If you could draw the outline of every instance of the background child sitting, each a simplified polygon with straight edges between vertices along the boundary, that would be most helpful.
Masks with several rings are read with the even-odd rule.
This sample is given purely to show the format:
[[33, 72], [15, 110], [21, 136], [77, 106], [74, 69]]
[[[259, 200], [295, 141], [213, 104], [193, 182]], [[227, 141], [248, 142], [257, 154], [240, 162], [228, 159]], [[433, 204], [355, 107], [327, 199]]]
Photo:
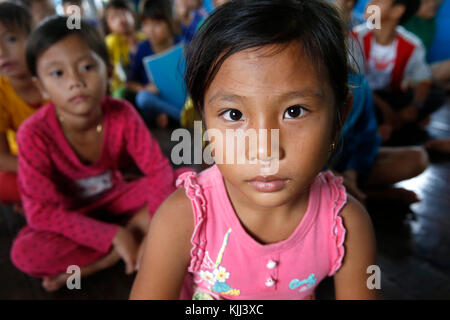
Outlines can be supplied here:
[[181, 33], [184, 41], [188, 44], [192, 39], [195, 33], [198, 28], [203, 22], [207, 15], [206, 11], [201, 8], [202, 2], [201, 0], [175, 0], [175, 11], [179, 22], [181, 27]]
[[[440, 0], [421, 0], [421, 4], [417, 14], [408, 21], [404, 26], [410, 31], [417, 35], [423, 42], [427, 49], [427, 57], [430, 62], [429, 50], [434, 42], [437, 29], [436, 16], [439, 6], [443, 2]], [[445, 60], [435, 61], [431, 63], [431, 70], [433, 83], [447, 92], [450, 93], [450, 59]], [[428, 150], [431, 150], [450, 154], [450, 138], [446, 139], [433, 139], [425, 143]], [[450, 7], [449, 3], [447, 3], [447, 10], [449, 11]]]
[[0, 202], [19, 204], [20, 198], [17, 183], [17, 155], [18, 149], [16, 141], [16, 133], [23, 121], [33, 114], [43, 103], [43, 98], [34, 83], [26, 65], [25, 56], [25, 42], [31, 30], [31, 16], [28, 10], [20, 5], [4, 1], [0, 6]]
[[140, 42], [127, 85], [128, 89], [137, 93], [135, 101], [137, 107], [142, 113], [146, 119], [151, 119], [156, 118], [159, 127], [165, 127], [168, 123], [168, 116], [175, 120], [180, 121], [181, 109], [162, 99], [158, 94], [159, 92], [155, 85], [149, 79], [147, 75], [143, 60], [147, 57], [164, 51], [170, 48], [180, 40], [175, 34], [171, 17], [167, 14], [166, 10], [158, 2], [154, 3], [150, 1], [144, 7], [141, 16], [141, 22], [142, 30], [148, 40]]
[[112, 82], [110, 86], [110, 91], [113, 97], [120, 98], [128, 98], [126, 94], [126, 81], [137, 50], [138, 43], [146, 38], [143, 34], [136, 32], [135, 25], [134, 13], [125, 1], [121, 0], [111, 0], [106, 6], [104, 10], [104, 29], [107, 35], [105, 39], [110, 61], [113, 67], [113, 75]]
[[[40, 88], [53, 102], [42, 108], [22, 125], [18, 134], [19, 146], [19, 183], [27, 224], [19, 233], [13, 243], [11, 258], [16, 267], [32, 276], [43, 278], [42, 286], [49, 291], [55, 291], [66, 283], [68, 265], [80, 266], [82, 276], [86, 276], [124, 260], [127, 274], [131, 274], [137, 268], [141, 240], [146, 234], [151, 217], [161, 203], [174, 189], [174, 173], [167, 158], [163, 156], [158, 145], [133, 107], [128, 102], [107, 97], [108, 66], [108, 52], [100, 36], [92, 26], [82, 20], [80, 29], [67, 29], [67, 17], [54, 17], [39, 26], [32, 34], [27, 45], [27, 61], [29, 68]], [[140, 174], [129, 179], [127, 174], [137, 165]]]
[[[395, 200], [408, 204], [418, 201], [417, 195], [411, 191], [400, 188], [392, 188], [392, 185], [400, 181], [412, 178], [423, 172], [428, 164], [428, 157], [424, 148], [412, 146], [400, 147], [387, 147], [381, 146], [381, 139], [378, 134], [378, 125], [376, 117], [372, 91], [365, 77], [360, 74], [352, 73], [349, 78], [349, 83], [353, 96], [353, 104], [341, 133], [342, 141], [341, 148], [334, 157], [333, 168], [344, 177], [344, 183], [348, 191], [359, 200], [364, 203], [368, 196], [372, 200]], [[341, 12], [347, 25], [351, 24], [352, 11], [357, 2], [351, 0], [335, 1]], [[353, 39], [349, 33], [349, 40]], [[353, 57], [349, 57], [352, 62]]]
[[[405, 28], [417, 35], [423, 42], [427, 50], [427, 58], [428, 56], [428, 51], [432, 45], [435, 37], [437, 25], [436, 24], [436, 15], [439, 5], [443, 1], [435, 0], [422, 0], [420, 7], [416, 15], [413, 17], [405, 24]], [[450, 59], [446, 60], [433, 62], [431, 65], [432, 75], [433, 82], [443, 88], [450, 93]]]
[[400, 26], [415, 14], [419, 6], [419, 0], [412, 1], [400, 0], [385, 1], [373, 0], [368, 4], [380, 6], [380, 14], [381, 28], [372, 30], [368, 28], [366, 24], [359, 25], [353, 30], [363, 49], [365, 60], [365, 74], [374, 93], [375, 103], [378, 109], [378, 117], [381, 123], [380, 132], [383, 140], [387, 140], [393, 130], [398, 129], [408, 123], [417, 123], [425, 118], [432, 112], [442, 105], [444, 97], [438, 93], [430, 94], [431, 82], [431, 71], [425, 60], [426, 52], [421, 40]]

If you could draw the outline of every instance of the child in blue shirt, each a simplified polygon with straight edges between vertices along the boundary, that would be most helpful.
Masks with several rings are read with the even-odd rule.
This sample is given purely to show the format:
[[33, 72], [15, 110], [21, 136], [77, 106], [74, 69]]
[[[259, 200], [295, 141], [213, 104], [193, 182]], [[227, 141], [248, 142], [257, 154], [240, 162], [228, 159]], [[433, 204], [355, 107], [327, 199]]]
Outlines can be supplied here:
[[195, 33], [198, 28], [203, 22], [207, 16], [207, 12], [202, 8], [202, 0], [175, 0], [175, 10], [177, 15], [177, 19], [180, 23], [181, 33], [183, 39], [187, 44], [191, 41]]
[[148, 78], [143, 61], [146, 57], [163, 52], [175, 45], [179, 40], [175, 35], [171, 17], [167, 14], [166, 10], [157, 3], [147, 2], [143, 9], [141, 20], [142, 31], [145, 35], [147, 39], [139, 44], [127, 85], [128, 90], [132, 91], [137, 93], [135, 100], [136, 105], [146, 119], [151, 119], [156, 118], [157, 126], [162, 127], [167, 126], [169, 117], [179, 121], [181, 112], [179, 107], [173, 105], [161, 97], [158, 90], [153, 82]]

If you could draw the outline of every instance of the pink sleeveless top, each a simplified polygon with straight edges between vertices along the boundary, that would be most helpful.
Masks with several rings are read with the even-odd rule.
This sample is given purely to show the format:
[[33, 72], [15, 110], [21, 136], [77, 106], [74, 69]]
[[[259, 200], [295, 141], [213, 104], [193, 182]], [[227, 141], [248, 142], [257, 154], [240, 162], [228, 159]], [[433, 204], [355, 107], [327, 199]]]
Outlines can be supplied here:
[[315, 288], [324, 277], [334, 275], [341, 265], [344, 254], [345, 231], [340, 213], [347, 200], [345, 189], [342, 184], [342, 179], [334, 176], [331, 172], [320, 173], [311, 184], [308, 207], [304, 216], [294, 232], [288, 239], [275, 243], [263, 245], [254, 240], [243, 228], [229, 200], [222, 175], [216, 165], [199, 174], [192, 172], [187, 172], [178, 177], [177, 186], [184, 186], [186, 193], [192, 204], [195, 226], [191, 240], [192, 244], [191, 259], [188, 271], [193, 276], [194, 286], [194, 299], [313, 299]]

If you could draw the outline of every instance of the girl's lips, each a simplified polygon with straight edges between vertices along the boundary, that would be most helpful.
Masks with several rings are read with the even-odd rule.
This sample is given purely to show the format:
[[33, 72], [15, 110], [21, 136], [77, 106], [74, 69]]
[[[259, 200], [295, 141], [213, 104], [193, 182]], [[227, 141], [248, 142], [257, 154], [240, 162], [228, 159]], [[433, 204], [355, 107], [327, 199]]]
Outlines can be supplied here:
[[69, 102], [74, 103], [80, 103], [86, 101], [88, 98], [88, 96], [84, 95], [79, 95], [72, 97], [69, 101]]
[[289, 180], [288, 179], [274, 178], [268, 178], [270, 179], [264, 178], [259, 177], [254, 179], [248, 181], [248, 182], [256, 191], [265, 193], [269, 193], [276, 192], [280, 190], [286, 185]]
[[7, 72], [12, 71], [16, 66], [18, 64], [12, 61], [8, 62], [7, 62], [0, 64], [0, 70], [4, 71], [2, 72]]

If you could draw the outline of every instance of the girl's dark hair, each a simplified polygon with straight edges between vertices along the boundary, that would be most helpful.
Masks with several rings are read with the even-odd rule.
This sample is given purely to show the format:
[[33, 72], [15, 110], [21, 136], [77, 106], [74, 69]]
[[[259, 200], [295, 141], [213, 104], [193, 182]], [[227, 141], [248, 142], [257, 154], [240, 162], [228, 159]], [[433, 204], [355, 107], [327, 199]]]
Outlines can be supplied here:
[[156, 0], [151, 0], [145, 2], [142, 8], [139, 16], [141, 25], [147, 19], [156, 20], [160, 20], [166, 22], [172, 35], [175, 35], [174, 24], [171, 12], [170, 7], [167, 6], [167, 1]]
[[24, 32], [28, 35], [31, 31], [32, 18], [30, 13], [28, 9], [24, 6], [18, 3], [8, 2], [0, 2], [0, 23], [8, 29], [16, 30], [20, 30]]
[[[187, 50], [186, 55], [187, 62], [185, 79], [188, 90], [195, 107], [199, 112], [203, 114], [204, 95], [224, 61], [235, 53], [251, 48], [256, 48], [276, 44], [287, 46], [294, 42], [298, 42], [307, 56], [314, 65], [319, 74], [326, 76], [333, 90], [336, 107], [336, 131], [340, 130], [342, 123], [340, 114], [345, 104], [349, 90], [347, 86], [348, 68], [348, 62], [345, 37], [345, 27], [335, 6], [324, 0], [238, 0], [228, 2], [213, 12], [199, 29]], [[299, 73], [305, 72], [298, 69]]]
[[393, 5], [401, 5], [405, 6], [405, 11], [399, 22], [400, 25], [405, 23], [413, 16], [417, 13], [421, 4], [421, 0], [395, 0]]
[[135, 12], [134, 11], [128, 3], [127, 1], [123, 0], [111, 0], [104, 6], [102, 22], [103, 26], [103, 29], [106, 35], [107, 35], [112, 32], [111, 31], [108, 26], [106, 18], [108, 10], [113, 9], [130, 11], [128, 12], [132, 13], [134, 17], [135, 16]]
[[33, 76], [37, 76], [37, 63], [39, 56], [56, 43], [70, 35], [78, 35], [88, 46], [94, 52], [104, 61], [106, 65], [109, 65], [109, 58], [107, 49], [102, 38], [95, 28], [87, 22], [82, 19], [81, 21], [80, 28], [69, 29], [67, 22], [70, 17], [54, 16], [46, 19], [37, 25], [29, 37], [26, 46], [26, 59], [29, 70]]

